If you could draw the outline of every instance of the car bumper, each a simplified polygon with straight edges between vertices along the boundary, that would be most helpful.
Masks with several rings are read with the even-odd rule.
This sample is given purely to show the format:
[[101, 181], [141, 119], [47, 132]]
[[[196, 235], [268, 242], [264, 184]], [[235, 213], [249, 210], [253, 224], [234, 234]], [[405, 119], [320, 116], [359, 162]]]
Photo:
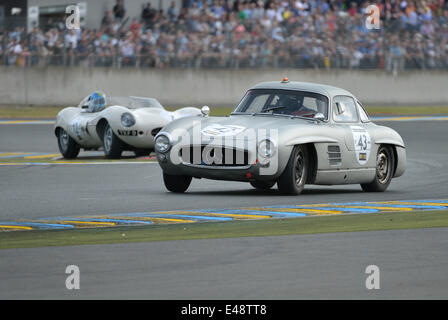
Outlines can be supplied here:
[[277, 168], [269, 168], [269, 165], [262, 165], [257, 161], [253, 164], [242, 166], [221, 166], [199, 165], [187, 163], [184, 162], [177, 164], [172, 163], [166, 155], [157, 153], [157, 159], [164, 173], [172, 175], [182, 175], [191, 176], [197, 178], [203, 178], [216, 180], [239, 181], [247, 182], [255, 180], [262, 181], [267, 181], [276, 180], [279, 175]]

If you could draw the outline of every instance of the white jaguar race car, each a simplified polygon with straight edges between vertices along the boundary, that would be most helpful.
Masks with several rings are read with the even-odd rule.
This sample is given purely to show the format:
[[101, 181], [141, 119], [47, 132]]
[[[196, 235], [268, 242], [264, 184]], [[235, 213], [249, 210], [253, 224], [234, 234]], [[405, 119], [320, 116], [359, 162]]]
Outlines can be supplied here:
[[58, 141], [59, 149], [64, 158], [72, 159], [77, 157], [81, 148], [85, 150], [96, 150], [103, 148], [106, 158], [117, 159], [121, 157], [123, 151], [132, 151], [138, 156], [150, 155], [154, 148], [154, 137], [164, 126], [173, 120], [183, 117], [201, 115], [199, 108], [187, 107], [171, 112], [167, 111], [156, 99], [130, 96], [126, 97], [112, 97], [106, 103], [106, 96], [100, 92], [95, 92], [82, 100], [78, 107], [67, 107], [60, 111], [57, 117], [54, 131]]

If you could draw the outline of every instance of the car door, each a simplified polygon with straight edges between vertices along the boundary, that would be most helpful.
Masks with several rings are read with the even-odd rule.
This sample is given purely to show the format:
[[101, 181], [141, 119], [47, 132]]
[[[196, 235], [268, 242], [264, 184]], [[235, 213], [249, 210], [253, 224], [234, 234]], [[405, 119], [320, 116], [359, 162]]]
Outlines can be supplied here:
[[351, 96], [340, 95], [333, 98], [332, 113], [334, 125], [344, 132], [345, 154], [341, 149], [342, 157], [342, 167], [345, 169], [355, 169], [368, 167], [367, 166], [372, 147], [371, 133], [369, 132], [369, 128], [364, 122], [360, 121], [360, 115], [358, 109], [357, 101]]

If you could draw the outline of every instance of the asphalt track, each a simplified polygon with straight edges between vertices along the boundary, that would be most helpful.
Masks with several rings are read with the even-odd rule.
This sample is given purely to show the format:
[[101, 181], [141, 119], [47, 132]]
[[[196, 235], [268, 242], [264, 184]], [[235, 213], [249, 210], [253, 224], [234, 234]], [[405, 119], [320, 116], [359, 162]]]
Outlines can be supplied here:
[[[448, 262], [446, 229], [390, 231], [322, 235], [164, 242], [160, 243], [4, 250], [0, 250], [0, 298], [139, 298], [162, 299], [226, 299], [375, 298], [448, 298], [448, 277], [446, 273]], [[408, 168], [404, 176], [393, 181], [387, 192], [379, 194], [363, 193], [358, 185], [326, 187], [309, 186], [300, 197], [281, 196], [276, 189], [264, 192], [255, 191], [247, 183], [220, 182], [204, 180], [194, 180], [187, 193], [180, 195], [166, 192], [162, 182], [161, 171], [157, 164], [69, 165], [24, 166], [0, 166], [0, 220], [78, 215], [89, 215], [187, 209], [200, 209], [338, 202], [428, 199], [448, 199], [448, 128], [446, 121], [386, 122], [402, 135], [407, 146]], [[51, 131], [52, 125], [0, 125], [0, 152], [57, 152], [56, 140]], [[383, 275], [382, 288], [374, 292], [364, 289], [365, 267], [370, 264], [378, 264]], [[82, 289], [76, 292], [65, 290], [65, 266], [76, 263], [81, 269]]]
[[[448, 123], [444, 121], [437, 122], [390, 122], [384, 123], [396, 129], [402, 136], [407, 146], [408, 167], [404, 176], [393, 180], [387, 192], [376, 194], [362, 192], [359, 185], [339, 186], [308, 186], [300, 197], [281, 196], [275, 187], [271, 190], [262, 192], [254, 190], [248, 183], [215, 181], [202, 179], [194, 179], [186, 194], [173, 194], [166, 191], [162, 181], [162, 173], [157, 163], [132, 164], [90, 165], [11, 166], [0, 166], [0, 221], [21, 218], [33, 218], [90, 215], [189, 209], [233, 208], [238, 207], [304, 204], [338, 202], [403, 200], [448, 198]], [[51, 125], [29, 125], [14, 126], [2, 125], [0, 129], [0, 152], [57, 152], [56, 138], [51, 133]]]

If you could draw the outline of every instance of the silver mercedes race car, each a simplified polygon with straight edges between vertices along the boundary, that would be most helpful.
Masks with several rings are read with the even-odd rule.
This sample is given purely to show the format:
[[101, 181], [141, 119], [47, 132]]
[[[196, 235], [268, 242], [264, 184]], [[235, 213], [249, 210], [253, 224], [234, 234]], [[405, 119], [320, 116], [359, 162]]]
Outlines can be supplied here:
[[392, 129], [372, 123], [363, 107], [356, 97], [346, 90], [326, 85], [288, 81], [285, 77], [281, 82], [265, 82], [252, 87], [245, 95], [229, 117], [208, 117], [209, 107], [203, 107], [203, 116], [175, 120], [164, 127], [156, 136], [155, 147], [158, 161], [163, 171], [163, 177], [166, 188], [173, 192], [185, 192], [194, 178], [201, 178], [249, 182], [256, 189], [269, 189], [276, 184], [281, 192], [287, 194], [300, 194], [306, 184], [325, 185], [360, 184], [363, 190], [373, 192], [385, 191], [394, 177], [399, 177], [404, 173], [406, 165], [405, 145], [400, 135]]
[[72, 159], [77, 157], [81, 148], [85, 150], [94, 150], [103, 149], [106, 157], [112, 159], [120, 158], [124, 150], [133, 151], [138, 156], [149, 155], [154, 149], [154, 138], [161, 128], [174, 119], [201, 114], [199, 108], [187, 107], [171, 112], [167, 111], [156, 99], [139, 97], [112, 97], [106, 101], [106, 96], [101, 92], [95, 92], [82, 100], [78, 107], [68, 107], [61, 110], [57, 116], [54, 132], [57, 138], [59, 149], [64, 158]]

